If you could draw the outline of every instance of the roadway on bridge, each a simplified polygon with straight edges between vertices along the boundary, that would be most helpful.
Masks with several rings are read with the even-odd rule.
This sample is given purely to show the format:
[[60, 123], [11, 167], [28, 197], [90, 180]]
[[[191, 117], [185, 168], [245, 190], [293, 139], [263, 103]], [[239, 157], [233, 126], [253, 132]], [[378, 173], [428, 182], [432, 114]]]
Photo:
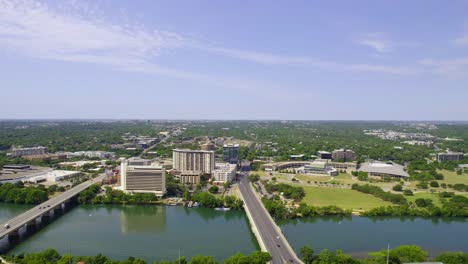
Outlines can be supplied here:
[[281, 232], [279, 228], [266, 210], [262, 203], [255, 194], [250, 185], [248, 178], [250, 168], [248, 164], [244, 163], [241, 168], [241, 175], [239, 184], [239, 188], [244, 198], [244, 202], [248, 207], [250, 211], [256, 227], [268, 252], [269, 252], [272, 257], [271, 264], [296, 263], [302, 263], [290, 246], [288, 242], [280, 232]]
[[[28, 223], [43, 215], [58, 206], [75, 196], [90, 186], [95, 183], [101, 182], [106, 176], [104, 173], [95, 178], [82, 183], [42, 203], [19, 215], [13, 218], [6, 222], [1, 224], [0, 229], [0, 239], [12, 232], [19, 229]], [[8, 229], [4, 227], [6, 223], [10, 226]]]

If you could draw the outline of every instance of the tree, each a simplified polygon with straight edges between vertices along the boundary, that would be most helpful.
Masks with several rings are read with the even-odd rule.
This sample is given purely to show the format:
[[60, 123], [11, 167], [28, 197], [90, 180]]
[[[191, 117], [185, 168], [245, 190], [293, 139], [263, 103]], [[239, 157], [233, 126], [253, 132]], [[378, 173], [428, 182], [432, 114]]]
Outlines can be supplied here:
[[403, 194], [407, 196], [412, 196], [413, 194], [413, 192], [411, 190], [407, 189], [403, 191]]
[[458, 252], [445, 252], [447, 253], [443, 253], [434, 258], [435, 261], [437, 261], [441, 262], [445, 264], [451, 264], [468, 263], [468, 253]]
[[431, 181], [430, 184], [431, 187], [439, 187], [439, 183], [436, 181]]
[[395, 191], [401, 192], [403, 189], [402, 185], [400, 184], [398, 184], [392, 187], [394, 188], [391, 188]]
[[303, 245], [305, 246], [301, 247], [299, 252], [301, 256], [301, 258], [304, 262], [306, 264], [311, 264], [314, 258], [314, 253], [313, 249], [309, 246], [307, 245]]
[[427, 257], [427, 253], [420, 248], [420, 247], [412, 245], [402, 245], [390, 251], [390, 256], [399, 259], [401, 263], [414, 262], [422, 262], [426, 261]]
[[214, 185], [215, 186], [211, 186], [208, 191], [211, 193], [216, 194], [214, 193], [218, 193], [219, 189], [218, 187]]

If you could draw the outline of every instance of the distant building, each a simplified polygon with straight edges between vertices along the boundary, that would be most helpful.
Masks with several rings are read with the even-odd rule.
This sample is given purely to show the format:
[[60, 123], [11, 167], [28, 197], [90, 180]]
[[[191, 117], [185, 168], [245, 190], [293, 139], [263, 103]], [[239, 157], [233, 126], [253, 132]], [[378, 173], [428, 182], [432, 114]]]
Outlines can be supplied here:
[[330, 152], [324, 151], [318, 151], [317, 154], [317, 158], [320, 159], [330, 159], [331, 161], [332, 157], [332, 154]]
[[50, 172], [49, 172], [44, 175], [47, 179], [47, 181], [52, 182], [62, 181], [68, 179], [79, 176], [82, 173], [79, 171], [75, 171], [59, 170], [55, 170]]
[[133, 157], [128, 159], [128, 165], [131, 166], [148, 166], [152, 164], [152, 161], [147, 159], [142, 159], [137, 157]]
[[214, 169], [215, 165], [214, 152], [212, 151], [193, 150], [183, 149], [173, 149], [173, 169], [183, 172], [184, 171], [200, 171], [204, 174], [210, 174]]
[[355, 152], [351, 150], [343, 149], [337, 149], [339, 150], [334, 150], [332, 153], [332, 159], [335, 161], [341, 161], [345, 162], [355, 160], [356, 156]]
[[231, 164], [237, 164], [239, 161], [239, 155], [240, 149], [239, 144], [225, 144], [223, 148], [223, 158], [224, 162], [227, 162]]
[[37, 146], [39, 147], [20, 148], [13, 148], [9, 156], [14, 157], [20, 157], [28, 155], [42, 155], [47, 154], [48, 150], [48, 148], [47, 147]]
[[29, 165], [19, 164], [15, 164], [13, 165], [5, 165], [3, 166], [3, 170], [10, 171], [19, 171], [30, 170], [31, 168], [31, 166]]
[[200, 183], [201, 179], [201, 176], [204, 174], [200, 171], [184, 171], [177, 174], [176, 173], [176, 178], [178, 178], [181, 184], [193, 184], [195, 185]]
[[133, 166], [129, 165], [127, 159], [121, 163], [121, 186], [122, 190], [131, 192], [142, 193], [154, 193], [159, 196], [163, 196], [166, 191], [165, 170], [161, 167], [157, 166], [137, 165]]
[[30, 155], [22, 156], [22, 158], [32, 161], [42, 161], [59, 160], [63, 160], [67, 159], [67, 155], [65, 154], [43, 154], [41, 155]]
[[409, 177], [408, 173], [404, 170], [404, 166], [397, 164], [390, 164], [381, 162], [377, 162], [376, 161], [372, 162], [368, 162], [361, 164], [361, 166], [358, 170], [358, 171], [362, 171], [368, 173], [368, 176], [372, 178], [382, 178], [386, 177], [403, 178], [407, 178]]
[[305, 159], [305, 155], [304, 154], [301, 154], [297, 155], [290, 155], [290, 159], [293, 160], [303, 160]]
[[314, 161], [304, 166], [304, 173], [309, 174], [322, 174], [331, 176], [335, 176], [339, 174], [338, 173], [336, 169], [330, 166], [328, 166], [327, 162], [323, 161]]
[[72, 155], [76, 157], [84, 156], [90, 158], [110, 159], [111, 159], [115, 158], [115, 154], [114, 152], [98, 151], [77, 151], [79, 152], [74, 152]]
[[207, 151], [216, 150], [216, 145], [215, 145], [211, 143], [207, 143], [200, 145], [201, 150]]
[[441, 162], [450, 161], [458, 161], [463, 159], [464, 158], [464, 154], [460, 152], [448, 152], [446, 153], [438, 153], [436, 156], [437, 161]]
[[235, 178], [236, 174], [236, 170], [237, 166], [234, 164], [225, 163], [227, 164], [217, 164], [215, 168], [212, 173], [212, 178], [214, 182], [221, 183], [230, 182]]

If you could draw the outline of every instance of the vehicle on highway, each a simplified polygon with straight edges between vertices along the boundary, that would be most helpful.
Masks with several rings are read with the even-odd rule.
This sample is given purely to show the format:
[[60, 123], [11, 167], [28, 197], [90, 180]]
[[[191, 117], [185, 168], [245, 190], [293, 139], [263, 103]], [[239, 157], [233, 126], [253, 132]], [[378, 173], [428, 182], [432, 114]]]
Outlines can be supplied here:
[[8, 223], [4, 225], [5, 230], [6, 229], [9, 229], [10, 227], [10, 225]]

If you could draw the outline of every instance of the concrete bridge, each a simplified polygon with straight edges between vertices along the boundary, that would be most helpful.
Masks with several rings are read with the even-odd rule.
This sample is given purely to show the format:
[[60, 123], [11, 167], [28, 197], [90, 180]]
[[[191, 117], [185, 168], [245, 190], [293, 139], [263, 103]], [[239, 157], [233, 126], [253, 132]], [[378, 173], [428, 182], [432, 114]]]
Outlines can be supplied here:
[[272, 257], [271, 264], [297, 263], [303, 263], [297, 256], [282, 233], [280, 228], [276, 224], [263, 205], [263, 204], [254, 192], [248, 178], [250, 168], [249, 165], [244, 164], [241, 169], [241, 178], [239, 184], [239, 189], [244, 202], [244, 206], [253, 231], [261, 247], [262, 251], [269, 252]]
[[[49, 217], [51, 210], [62, 210], [62, 206], [83, 191], [89, 187], [93, 184], [97, 183], [102, 181], [106, 176], [105, 174], [101, 174], [101, 175], [95, 178], [82, 183], [52, 198], [43, 203], [38, 205], [6, 222], [1, 224], [0, 229], [0, 239], [6, 236], [19, 236], [19, 229], [25, 226], [30, 225], [35, 225], [38, 218], [43, 217]], [[4, 226], [6, 225], [10, 226], [7, 228]]]

